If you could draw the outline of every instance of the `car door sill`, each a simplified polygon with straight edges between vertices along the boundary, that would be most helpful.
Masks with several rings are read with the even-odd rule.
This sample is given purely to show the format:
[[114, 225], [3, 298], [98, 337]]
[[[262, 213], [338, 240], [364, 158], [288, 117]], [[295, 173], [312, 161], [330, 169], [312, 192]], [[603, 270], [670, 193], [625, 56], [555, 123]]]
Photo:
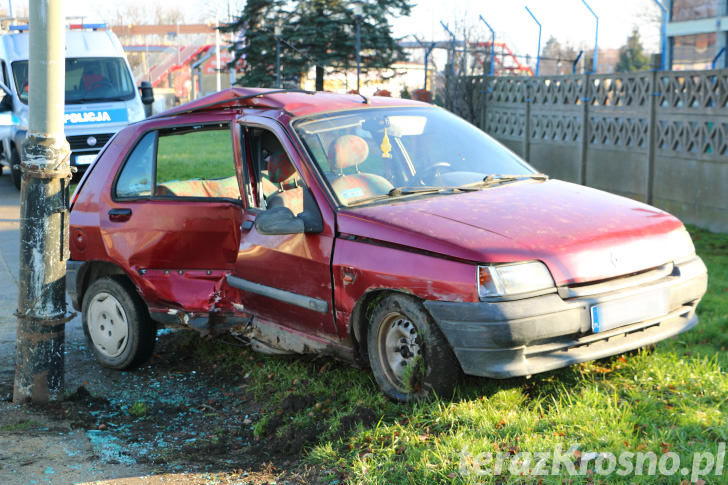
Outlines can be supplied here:
[[270, 298], [321, 313], [328, 313], [328, 302], [292, 292], [275, 288], [250, 281], [228, 274], [226, 277], [229, 285], [235, 288]]

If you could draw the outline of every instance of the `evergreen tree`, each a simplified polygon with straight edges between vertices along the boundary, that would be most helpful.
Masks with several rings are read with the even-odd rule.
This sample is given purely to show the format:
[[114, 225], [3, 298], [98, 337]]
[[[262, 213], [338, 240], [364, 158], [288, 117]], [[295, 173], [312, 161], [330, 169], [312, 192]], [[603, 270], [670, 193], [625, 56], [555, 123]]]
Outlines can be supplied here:
[[[356, 20], [352, 2], [341, 0], [248, 0], [239, 19], [230, 25], [224, 26], [222, 30], [236, 32], [245, 30], [244, 40], [234, 47], [235, 59], [244, 58], [245, 66], [238, 84], [253, 86], [273, 86], [275, 82], [275, 71], [276, 59], [274, 30], [276, 22], [281, 22], [281, 65], [282, 77], [290, 84], [298, 84], [302, 75], [316, 65], [316, 90], [323, 89], [324, 69], [344, 70], [356, 67]], [[411, 7], [409, 0], [368, 0], [360, 2], [364, 12], [360, 20], [361, 38], [361, 69], [363, 73], [370, 69], [389, 68], [396, 61], [404, 58], [404, 53], [393, 37], [388, 18], [395, 15], [409, 15]]]
[[616, 72], [626, 72], [643, 70], [649, 68], [649, 61], [648, 57], [645, 53], [642, 45], [637, 27], [634, 27], [631, 34], [628, 38], [626, 45], [619, 48], [619, 59], [616, 65]]

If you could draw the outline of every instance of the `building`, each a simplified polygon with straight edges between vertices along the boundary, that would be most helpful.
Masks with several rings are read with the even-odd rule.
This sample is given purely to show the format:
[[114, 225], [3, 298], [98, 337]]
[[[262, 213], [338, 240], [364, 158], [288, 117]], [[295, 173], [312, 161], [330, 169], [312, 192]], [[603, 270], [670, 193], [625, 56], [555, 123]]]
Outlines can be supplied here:
[[665, 0], [665, 5], [668, 10], [669, 19], [666, 30], [668, 39], [667, 66], [674, 70], [698, 70], [728, 67], [728, 52], [726, 48], [728, 44], [728, 0]]

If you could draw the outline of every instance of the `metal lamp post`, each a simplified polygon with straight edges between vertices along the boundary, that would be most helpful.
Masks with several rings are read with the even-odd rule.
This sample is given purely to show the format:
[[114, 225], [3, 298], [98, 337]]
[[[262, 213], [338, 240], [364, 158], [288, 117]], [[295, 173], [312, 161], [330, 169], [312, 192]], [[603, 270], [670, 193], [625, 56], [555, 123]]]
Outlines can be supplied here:
[[538, 26], [539, 31], [538, 36], [537, 58], [535, 75], [538, 76], [539, 74], [540, 61], [541, 51], [540, 52], [541, 46], [541, 41], [542, 25], [527, 6], [525, 8], [529, 14], [531, 16]]
[[667, 41], [667, 32], [668, 10], [660, 0], [654, 0], [655, 2], [661, 10], [662, 14], [661, 31], [661, 70], [664, 71], [666, 70], [668, 44]]
[[360, 89], [360, 67], [361, 61], [360, 57], [361, 43], [361, 20], [363, 16], [363, 6], [359, 3], [355, 3], [353, 6], [353, 11], [356, 24], [356, 55], [357, 77], [357, 82], [356, 84], [358, 93]]
[[276, 40], [276, 87], [280, 89], [281, 88], [280, 57], [280, 47], [281, 31], [281, 27], [279, 23], [277, 23], [274, 28], [274, 32]]
[[582, 0], [583, 3], [589, 11], [595, 18], [595, 36], [594, 51], [592, 61], [592, 72], [595, 73], [597, 72], [598, 60], [598, 40], [599, 22], [599, 18], [597, 15], [586, 1], [587, 0]]
[[422, 42], [417, 36], [413, 34], [413, 36], [417, 42], [424, 50], [424, 85], [423, 89], [427, 91], [428, 71], [429, 67], [428, 65], [429, 57], [432, 51], [436, 45], [436, 42], [431, 42], [427, 45]]
[[487, 22], [481, 14], [478, 18], [484, 23], [491, 33], [491, 48], [490, 73], [491, 77], [494, 73], [495, 47], [495, 32]]

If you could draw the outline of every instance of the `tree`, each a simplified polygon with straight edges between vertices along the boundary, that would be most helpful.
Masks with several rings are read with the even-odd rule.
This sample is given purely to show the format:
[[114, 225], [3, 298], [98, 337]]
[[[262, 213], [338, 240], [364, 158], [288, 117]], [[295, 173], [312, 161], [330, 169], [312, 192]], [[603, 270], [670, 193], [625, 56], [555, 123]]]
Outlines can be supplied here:
[[649, 61], [648, 57], [645, 53], [642, 45], [637, 27], [634, 27], [631, 34], [628, 38], [626, 44], [619, 49], [619, 59], [616, 66], [616, 72], [627, 72], [647, 69], [649, 65]]
[[572, 71], [572, 62], [577, 58], [577, 53], [575, 48], [568, 44], [562, 45], [555, 37], [551, 36], [547, 41], [544, 46], [541, 53], [541, 66], [540, 70], [542, 75], [563, 74], [570, 74]]
[[[245, 62], [243, 74], [237, 83], [253, 86], [271, 86], [275, 81], [276, 52], [275, 25], [279, 23], [281, 34], [281, 70], [283, 79], [295, 84], [311, 67], [316, 66], [316, 90], [323, 89], [324, 67], [336, 71], [344, 70], [356, 66], [355, 33], [356, 18], [351, 3], [344, 0], [299, 0], [292, 2], [284, 0], [249, 0], [236, 22], [223, 27], [222, 31], [245, 32], [243, 40], [233, 47], [236, 61], [242, 58]], [[388, 18], [395, 15], [409, 15], [411, 7], [407, 0], [367, 0], [361, 2], [363, 14], [360, 20], [361, 36], [361, 72], [389, 67], [396, 61], [404, 58], [404, 53], [393, 37]]]

